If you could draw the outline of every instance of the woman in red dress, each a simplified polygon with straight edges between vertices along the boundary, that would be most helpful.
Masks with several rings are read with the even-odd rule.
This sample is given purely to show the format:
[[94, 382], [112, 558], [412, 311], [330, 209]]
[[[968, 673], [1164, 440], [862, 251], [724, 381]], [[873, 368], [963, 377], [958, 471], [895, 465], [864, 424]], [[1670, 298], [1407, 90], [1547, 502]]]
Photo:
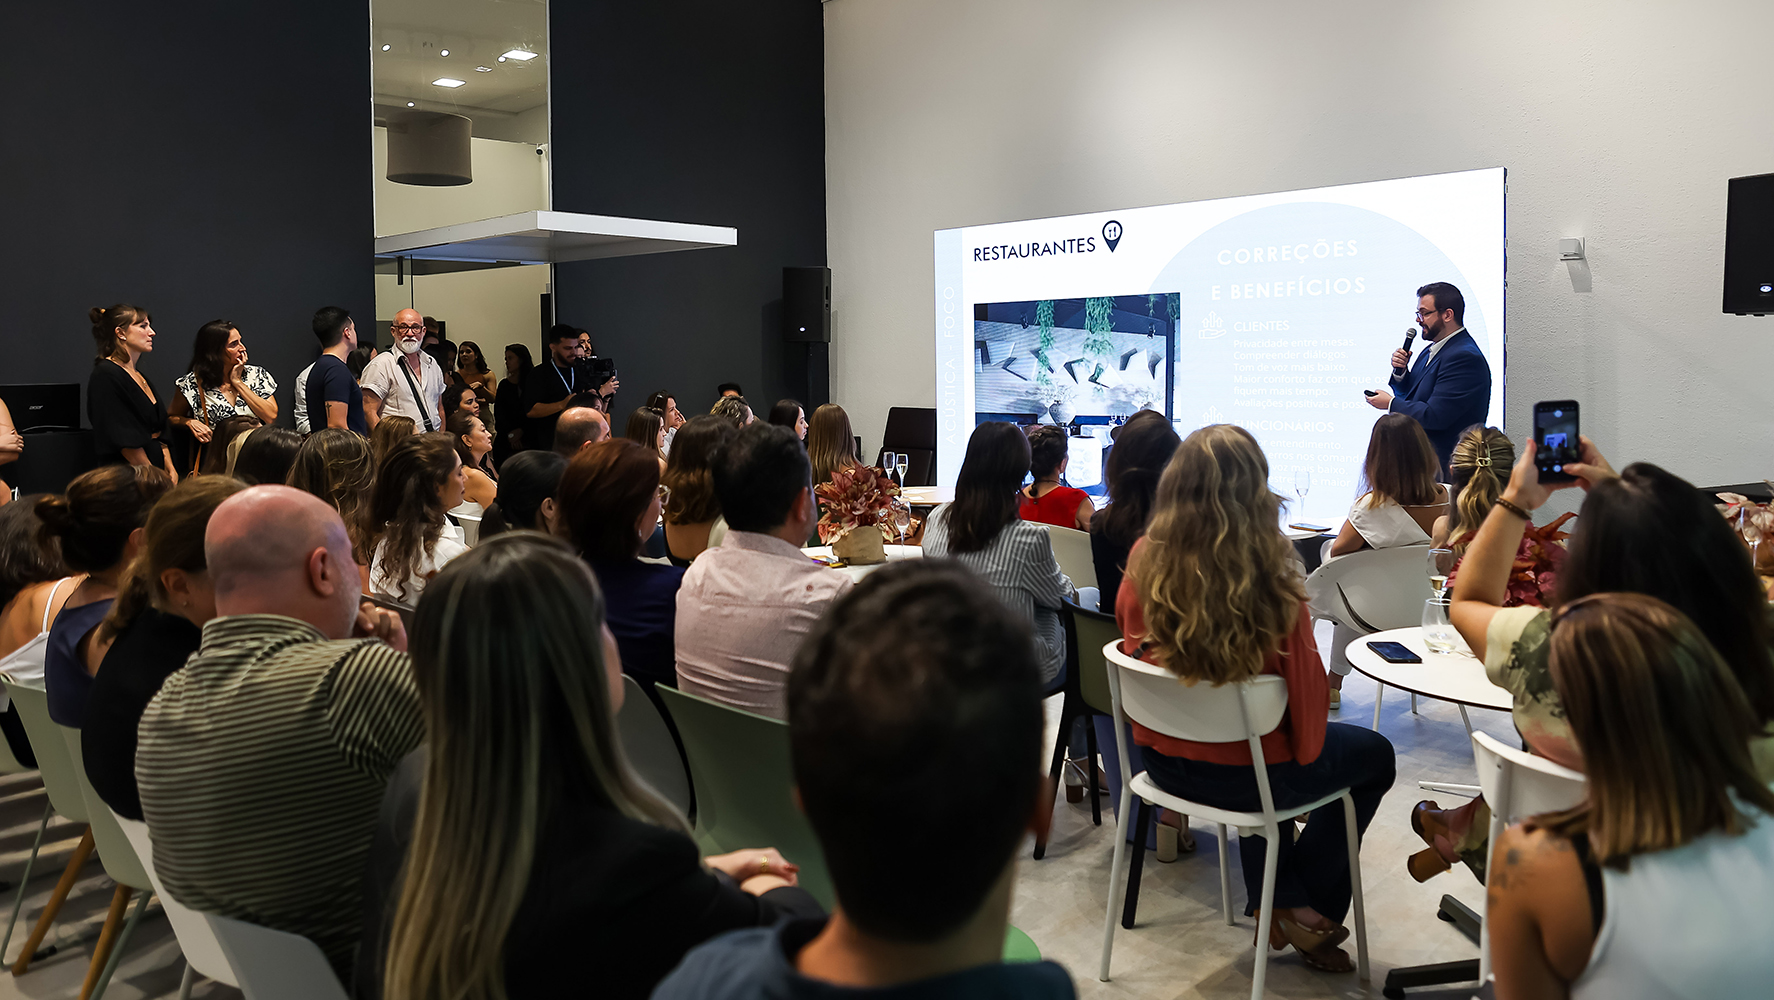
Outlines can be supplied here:
[[1088, 495], [1084, 491], [1060, 484], [1068, 462], [1068, 435], [1064, 428], [1052, 425], [1037, 425], [1028, 430], [1031, 453], [1031, 474], [1035, 481], [1021, 491], [1019, 513], [1023, 520], [1088, 531], [1094, 508]]

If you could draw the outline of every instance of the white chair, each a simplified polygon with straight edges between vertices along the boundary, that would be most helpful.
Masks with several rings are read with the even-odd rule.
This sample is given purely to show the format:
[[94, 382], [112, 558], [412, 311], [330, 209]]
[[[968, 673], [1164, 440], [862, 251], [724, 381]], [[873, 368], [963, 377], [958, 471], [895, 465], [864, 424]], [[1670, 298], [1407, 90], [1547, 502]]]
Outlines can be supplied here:
[[[93, 832], [89, 825], [86, 802], [64, 739], [49, 716], [46, 689], [0, 677], [0, 682], [16, 707], [33, 749], [52, 810], [66, 819], [85, 827], [82, 837], [32, 931], [11, 967], [15, 976], [27, 972], [32, 957], [42, 943], [94, 847]], [[13, 922], [18, 917], [31, 869], [29, 863], [21, 879], [13, 913]], [[47, 810], [36, 841], [39, 846], [50, 816]], [[9, 945], [12, 928], [10, 924], [5, 941]], [[32, 863], [37, 857], [33, 847]]]
[[[1508, 824], [1523, 817], [1574, 807], [1586, 797], [1586, 778], [1582, 773], [1506, 745], [1479, 730], [1471, 735], [1481, 788], [1491, 813], [1489, 843], [1495, 845]], [[1487, 917], [1481, 928], [1479, 982], [1489, 981], [1491, 968]], [[1487, 888], [1490, 870], [1487, 865]]]
[[247, 1000], [348, 1000], [347, 994], [320, 948], [306, 937], [206, 912], [205, 916], [229, 964], [238, 977], [239, 987]]
[[[115, 820], [114, 815], [93, 788], [85, 772], [80, 729], [58, 725], [78, 784], [85, 802], [91, 831], [104, 871], [116, 884], [110, 911], [93, 953], [81, 996], [82, 1000], [100, 1000], [104, 993], [148, 905], [154, 887], [133, 845]], [[132, 895], [140, 893], [136, 906], [125, 923], [123, 916]]]
[[1097, 587], [1098, 583], [1095, 570], [1089, 533], [1077, 529], [1043, 524], [1050, 534], [1053, 553], [1061, 569], [1071, 580], [1074, 588]]
[[474, 547], [477, 543], [482, 520], [482, 516], [462, 514], [451, 514], [457, 521], [462, 531], [464, 538], [464, 544], [469, 547]]
[[[1422, 622], [1425, 603], [1430, 595], [1426, 572], [1428, 543], [1374, 550], [1365, 550], [1329, 560], [1306, 578], [1309, 611], [1314, 619], [1325, 619], [1334, 622], [1331, 665], [1338, 673], [1347, 674], [1350, 668], [1344, 652], [1349, 642], [1358, 637], [1392, 629], [1419, 626]], [[1384, 685], [1376, 683], [1373, 729], [1378, 729]], [[1466, 719], [1465, 707], [1461, 706], [1462, 718]], [[1412, 694], [1413, 712], [1417, 702]]]
[[182, 905], [167, 893], [157, 875], [152, 858], [152, 840], [147, 826], [143, 821], [127, 819], [110, 810], [111, 816], [129, 841], [164, 909], [187, 964], [180, 988], [179, 1000], [188, 1000], [196, 973], [238, 989], [239, 983], [205, 915]]
[[666, 723], [653, 701], [633, 678], [623, 674], [624, 701], [616, 720], [624, 752], [637, 773], [683, 814], [688, 815], [691, 805], [690, 784], [684, 760]]
[[[1369, 972], [1358, 836], [1352, 799], [1347, 788], [1295, 807], [1275, 808], [1260, 739], [1278, 726], [1287, 708], [1286, 682], [1278, 676], [1260, 676], [1245, 682], [1214, 687], [1207, 684], [1183, 685], [1171, 672], [1123, 654], [1116, 639], [1102, 647], [1108, 670], [1123, 788], [1134, 794], [1123, 795], [1118, 820], [1099, 979], [1109, 981], [1117, 896], [1121, 894], [1122, 867], [1134, 798], [1218, 824], [1223, 918], [1233, 926], [1227, 827], [1260, 829], [1267, 843], [1258, 920], [1271, 914], [1282, 822], [1342, 800], [1347, 836], [1359, 978], [1366, 982]], [[1169, 737], [1205, 743], [1249, 742], [1262, 809], [1260, 813], [1229, 811], [1163, 792], [1144, 772], [1130, 776], [1124, 719]], [[1267, 934], [1258, 929], [1251, 998], [1263, 997], [1269, 948]], [[1126, 922], [1130, 928], [1133, 898], [1130, 894]]]

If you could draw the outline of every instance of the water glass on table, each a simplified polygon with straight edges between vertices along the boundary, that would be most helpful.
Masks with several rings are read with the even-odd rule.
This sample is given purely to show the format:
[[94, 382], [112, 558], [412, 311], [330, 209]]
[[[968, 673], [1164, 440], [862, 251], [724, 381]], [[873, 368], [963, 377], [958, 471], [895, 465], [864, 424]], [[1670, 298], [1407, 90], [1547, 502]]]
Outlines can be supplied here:
[[1422, 622], [1422, 631], [1425, 644], [1430, 651], [1437, 653], [1453, 653], [1459, 650], [1462, 641], [1449, 616], [1450, 600], [1439, 596], [1425, 601]]

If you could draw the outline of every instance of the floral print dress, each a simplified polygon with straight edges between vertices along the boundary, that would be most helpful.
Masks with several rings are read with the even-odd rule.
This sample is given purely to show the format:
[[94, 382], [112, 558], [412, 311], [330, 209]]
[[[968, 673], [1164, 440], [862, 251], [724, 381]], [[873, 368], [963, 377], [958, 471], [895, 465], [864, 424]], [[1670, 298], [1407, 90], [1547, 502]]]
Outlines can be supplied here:
[[[192, 415], [212, 427], [230, 417], [238, 415], [253, 415], [242, 397], [231, 403], [219, 387], [205, 387], [204, 397], [205, 409], [198, 406], [196, 374], [188, 372], [176, 380], [175, 385], [189, 407]], [[278, 386], [276, 380], [263, 368], [249, 364], [245, 368], [242, 381], [256, 396], [268, 399], [274, 396]]]

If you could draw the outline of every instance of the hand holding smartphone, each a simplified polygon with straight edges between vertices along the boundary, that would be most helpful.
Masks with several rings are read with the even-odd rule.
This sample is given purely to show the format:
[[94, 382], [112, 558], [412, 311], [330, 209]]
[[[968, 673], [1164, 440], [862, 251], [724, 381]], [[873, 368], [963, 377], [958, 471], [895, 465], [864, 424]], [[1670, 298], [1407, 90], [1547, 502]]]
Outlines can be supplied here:
[[1534, 438], [1536, 446], [1535, 460], [1539, 483], [1571, 483], [1577, 478], [1564, 470], [1566, 465], [1581, 461], [1579, 405], [1575, 399], [1537, 402], [1534, 411]]

